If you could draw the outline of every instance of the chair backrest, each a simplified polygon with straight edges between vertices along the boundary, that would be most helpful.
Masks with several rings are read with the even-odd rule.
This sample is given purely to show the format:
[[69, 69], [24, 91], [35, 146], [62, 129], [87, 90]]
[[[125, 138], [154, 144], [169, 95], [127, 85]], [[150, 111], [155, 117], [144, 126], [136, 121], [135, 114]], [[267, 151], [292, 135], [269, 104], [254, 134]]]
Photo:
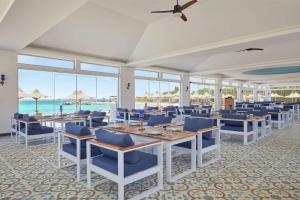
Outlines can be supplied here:
[[22, 119], [23, 118], [23, 114], [17, 112], [15, 113], [14, 114], [14, 118], [17, 119]]
[[191, 115], [193, 117], [200, 117], [209, 118], [211, 116], [210, 113], [206, 113], [192, 112]]
[[88, 110], [79, 110], [78, 113], [80, 115], [89, 115], [90, 113], [90, 111]]
[[214, 121], [213, 119], [199, 118], [186, 117], [185, 119], [184, 126], [183, 130], [187, 131], [196, 132], [201, 129], [212, 127], [214, 125]]
[[176, 108], [173, 106], [167, 106], [163, 108], [163, 111], [176, 111]]
[[246, 120], [247, 118], [247, 114], [245, 113], [223, 113], [222, 116], [224, 118], [237, 119], [241, 119]]
[[38, 123], [32, 123], [28, 124], [28, 129], [31, 130], [39, 130], [41, 129], [41, 125], [34, 116], [24, 115], [23, 116], [23, 120], [30, 122], [35, 122], [35, 121]]
[[158, 107], [156, 106], [149, 106], [147, 109], [150, 111], [154, 111], [158, 110]]
[[172, 117], [171, 116], [157, 115], [151, 115], [149, 119], [148, 124], [150, 126], [154, 126], [162, 124], [166, 124], [171, 123], [172, 119]]
[[93, 111], [91, 115], [93, 117], [97, 117], [106, 116], [106, 112]]
[[[129, 134], [120, 134], [112, 133], [112, 132], [101, 129], [99, 129], [95, 131], [96, 136], [96, 140], [107, 144], [111, 144], [120, 147], [126, 147], [134, 145], [134, 143], [132, 139]], [[124, 161], [128, 163], [133, 164], [139, 161], [139, 154], [136, 152], [138, 151], [131, 151], [124, 154]], [[100, 148], [103, 155], [111, 158], [118, 159], [118, 155], [117, 152], [104, 148]]]
[[220, 113], [222, 114], [227, 113], [235, 113], [238, 111], [234, 110], [224, 109], [220, 109], [219, 112]]
[[[89, 129], [87, 127], [83, 126], [76, 125], [75, 123], [67, 123], [65, 126], [65, 131], [70, 134], [76, 135], [78, 136], [91, 135], [91, 133]], [[72, 144], [76, 144], [76, 139], [70, 138], [69, 139]], [[86, 146], [86, 140], [82, 141], [81, 142], [81, 146], [84, 147]]]
[[267, 114], [265, 110], [255, 110], [251, 111], [248, 111], [248, 114], [253, 114], [255, 116], [263, 116]]

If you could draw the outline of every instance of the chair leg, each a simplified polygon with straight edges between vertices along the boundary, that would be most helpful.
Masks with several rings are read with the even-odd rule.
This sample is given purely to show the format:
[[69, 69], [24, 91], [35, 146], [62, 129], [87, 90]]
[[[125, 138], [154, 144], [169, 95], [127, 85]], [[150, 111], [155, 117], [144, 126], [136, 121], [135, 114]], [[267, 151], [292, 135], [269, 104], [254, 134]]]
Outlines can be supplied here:
[[28, 139], [29, 138], [25, 137], [25, 147], [28, 148]]
[[243, 140], [244, 145], [247, 145], [247, 142], [248, 136], [245, 134], [244, 133]]
[[124, 200], [124, 184], [122, 183], [118, 183], [118, 200]]

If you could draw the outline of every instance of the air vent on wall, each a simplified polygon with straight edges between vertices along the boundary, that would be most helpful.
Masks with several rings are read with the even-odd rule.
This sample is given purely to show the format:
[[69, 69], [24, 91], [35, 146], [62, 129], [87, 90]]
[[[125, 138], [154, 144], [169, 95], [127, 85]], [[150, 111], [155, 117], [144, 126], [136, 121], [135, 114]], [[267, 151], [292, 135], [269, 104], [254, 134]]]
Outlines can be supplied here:
[[262, 51], [265, 49], [259, 48], [245, 48], [247, 49], [243, 49], [236, 52], [244, 52], [257, 51]]

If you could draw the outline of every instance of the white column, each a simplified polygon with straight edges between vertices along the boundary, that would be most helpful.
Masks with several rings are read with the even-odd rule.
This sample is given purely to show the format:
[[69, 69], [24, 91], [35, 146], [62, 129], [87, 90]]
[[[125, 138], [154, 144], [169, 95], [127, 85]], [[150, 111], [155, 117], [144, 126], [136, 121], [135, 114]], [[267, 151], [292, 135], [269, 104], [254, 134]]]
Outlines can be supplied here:
[[255, 84], [253, 89], [254, 101], [255, 102], [259, 101], [258, 100], [258, 86]]
[[190, 76], [188, 75], [182, 75], [182, 81], [180, 93], [181, 97], [180, 106], [186, 106], [190, 104]]
[[237, 94], [237, 102], [242, 102], [243, 100], [243, 90], [244, 90], [243, 86], [243, 82], [239, 81], [238, 83]]
[[216, 79], [217, 83], [216, 82], [215, 93], [215, 110], [218, 110], [222, 108], [222, 91], [221, 93], [222, 87], [222, 79]]
[[131, 109], [135, 107], [135, 85], [134, 72], [134, 68], [130, 67], [121, 67], [120, 70], [119, 89], [119, 106], [123, 108], [126, 108]]
[[[14, 113], [18, 111], [18, 79], [17, 58], [17, 54], [13, 52], [0, 50], [0, 74], [6, 75], [5, 76], [5, 80], [3, 85], [4, 86], [0, 85], [0, 111], [1, 109], [0, 116], [0, 134], [2, 133], [6, 133], [10, 132], [11, 125], [10, 122], [10, 118], [13, 114]], [[22, 87], [22, 85], [19, 86]]]
[[271, 90], [268, 86], [265, 90], [265, 101], [271, 101]]

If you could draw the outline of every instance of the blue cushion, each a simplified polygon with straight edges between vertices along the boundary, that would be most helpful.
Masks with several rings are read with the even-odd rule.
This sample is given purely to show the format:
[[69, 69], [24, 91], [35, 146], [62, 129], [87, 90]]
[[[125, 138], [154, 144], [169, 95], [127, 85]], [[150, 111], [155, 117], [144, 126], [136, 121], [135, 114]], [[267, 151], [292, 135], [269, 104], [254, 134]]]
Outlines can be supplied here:
[[[37, 122], [38, 123], [32, 123], [28, 124], [28, 129], [33, 130], [40, 130], [41, 128], [41, 124]], [[23, 118], [23, 120], [30, 122], [38, 121], [37, 120], [35, 117], [27, 115], [24, 115]], [[23, 127], [21, 124], [21, 128]]]
[[[96, 140], [109, 144], [115, 145], [121, 147], [126, 147], [134, 145], [134, 143], [132, 139], [129, 134], [117, 134], [104, 130], [100, 129], [95, 131], [96, 136]], [[132, 164], [133, 164], [139, 161], [140, 157], [138, 155], [137, 151], [133, 151], [125, 153], [124, 158], [125, 162]], [[102, 153], [106, 156], [109, 157], [116, 159], [118, 159], [118, 155], [117, 152], [103, 148], [101, 148]]]
[[155, 126], [160, 124], [164, 124], [171, 123], [172, 119], [172, 117], [171, 116], [157, 115], [151, 115], [149, 119], [148, 124], [150, 126]]
[[[76, 156], [77, 151], [75, 150], [77, 150], [77, 146], [75, 144], [71, 143], [67, 144], [63, 144], [63, 151], [68, 153], [74, 156]], [[96, 146], [92, 145], [91, 146], [91, 155], [92, 157], [97, 156], [102, 154], [100, 148]], [[86, 147], [87, 146], [81, 146], [80, 149], [80, 159], [85, 159], [86, 157], [86, 152], [87, 154]]]
[[[221, 130], [225, 130], [234, 131], [242, 132], [244, 131], [244, 127], [242, 126], [234, 126], [224, 125], [226, 126], [223, 126], [222, 125]], [[248, 124], [247, 128], [247, 132], [249, 132], [253, 130], [253, 126], [252, 126]]]
[[106, 122], [94, 122], [93, 120], [92, 125], [92, 127], [96, 128], [95, 127], [103, 126], [107, 126], [109, 124]]
[[260, 111], [256, 110], [258, 111], [250, 111], [247, 113], [252, 114], [255, 116], [265, 116], [266, 114], [266, 112], [262, 110]]
[[227, 120], [222, 120], [221, 122], [225, 124], [227, 126], [238, 126], [243, 127], [243, 122], [241, 121]]
[[158, 107], [156, 106], [152, 106], [154, 107], [149, 106], [147, 109], [150, 111], [154, 111], [158, 110]]
[[[44, 126], [41, 126], [40, 129], [29, 129], [28, 127], [28, 135], [36, 135], [43, 134], [52, 133], [54, 132], [53, 128]], [[21, 132], [25, 133], [25, 128], [21, 128]]]
[[200, 129], [208, 128], [213, 126], [214, 122], [214, 120], [213, 119], [197, 118], [193, 118], [187, 117], [186, 119], [185, 117], [184, 128], [182, 128], [186, 131], [196, 132]]
[[219, 113], [223, 114], [228, 113], [235, 113], [238, 111], [234, 110], [221, 109], [220, 108]]
[[[73, 134], [78, 136], [91, 135], [91, 134], [90, 130], [86, 127], [77, 125], [73, 123], [67, 123], [65, 126], [65, 131], [68, 133]], [[71, 143], [76, 145], [76, 139], [70, 138], [69, 139]], [[82, 147], [86, 146], [86, 141], [84, 140], [81, 141], [81, 145]]]
[[22, 119], [23, 118], [23, 114], [16, 112], [18, 113], [14, 113], [14, 118], [17, 119]]
[[90, 111], [88, 110], [79, 110], [78, 114], [81, 115], [89, 115], [90, 113]]
[[241, 119], [246, 120], [247, 118], [247, 114], [242, 114], [228, 113], [223, 113], [222, 116], [224, 118], [237, 119]]
[[210, 117], [210, 113], [205, 113], [193, 112], [192, 111], [191, 116], [196, 117], [200, 117], [209, 118]]
[[[202, 138], [202, 148], [205, 148], [210, 146], [215, 145], [215, 141], [214, 139], [210, 139]], [[175, 145], [181, 147], [191, 149], [191, 142], [185, 142], [183, 143], [182, 143]], [[197, 146], [196, 147], [197, 149]]]
[[[124, 176], [126, 177], [142, 171], [148, 169], [157, 165], [157, 156], [152, 154], [146, 153], [140, 151], [136, 151], [137, 156], [140, 158], [137, 162], [133, 163], [127, 163], [125, 160], [124, 167]], [[118, 173], [118, 160], [111, 157], [109, 157], [105, 155], [101, 156], [100, 156], [93, 158], [92, 163], [97, 166], [108, 171], [117, 175]]]
[[163, 108], [163, 111], [176, 111], [176, 108], [173, 106], [167, 106]]

